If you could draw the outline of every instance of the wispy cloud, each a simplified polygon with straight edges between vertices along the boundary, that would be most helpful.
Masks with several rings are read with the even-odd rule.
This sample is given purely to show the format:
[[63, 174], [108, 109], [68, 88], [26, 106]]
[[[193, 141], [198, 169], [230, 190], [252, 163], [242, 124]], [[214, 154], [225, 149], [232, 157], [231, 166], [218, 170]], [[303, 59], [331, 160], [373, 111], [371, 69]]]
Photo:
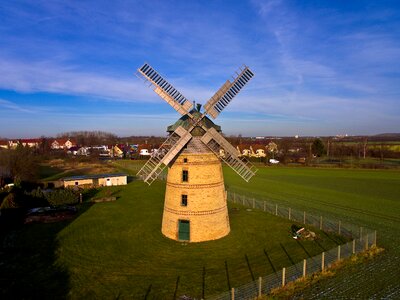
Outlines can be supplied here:
[[143, 102], [150, 101], [154, 101], [155, 98], [134, 75], [133, 72], [125, 77], [85, 72], [73, 66], [59, 65], [51, 61], [24, 62], [23, 60], [7, 59], [0, 57], [0, 68], [2, 71], [2, 76], [0, 80], [0, 88], [26, 93], [45, 92], [94, 97], [111, 100]]
[[12, 102], [8, 100], [2, 99], [0, 99], [0, 107], [2, 107], [9, 110], [25, 113], [35, 113], [35, 110], [27, 109], [18, 105], [17, 104]]

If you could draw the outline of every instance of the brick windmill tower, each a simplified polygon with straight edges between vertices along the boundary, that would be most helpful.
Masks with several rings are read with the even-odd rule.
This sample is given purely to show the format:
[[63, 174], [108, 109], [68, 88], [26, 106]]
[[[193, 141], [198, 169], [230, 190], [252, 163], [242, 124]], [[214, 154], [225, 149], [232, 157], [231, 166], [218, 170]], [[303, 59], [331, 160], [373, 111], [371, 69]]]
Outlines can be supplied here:
[[[247, 66], [240, 68], [232, 82], [228, 80], [204, 106], [205, 112], [201, 112], [201, 104], [196, 107], [152, 68], [149, 64], [145, 63], [138, 71], [138, 75], [151, 83], [154, 87], [154, 91], [183, 116], [176, 123], [168, 127], [169, 135], [167, 139], [141, 169], [138, 174], [149, 186], [163, 171], [168, 165], [168, 170], [162, 226], [162, 233], [169, 238], [180, 241], [199, 242], [219, 239], [229, 234], [230, 229], [225, 189], [221, 161], [222, 160], [247, 182], [255, 175], [256, 169], [247, 160], [238, 157], [237, 151], [221, 134], [221, 128], [210, 120], [206, 115], [211, 116], [214, 120], [254, 75]], [[222, 149], [224, 156], [220, 155]]]

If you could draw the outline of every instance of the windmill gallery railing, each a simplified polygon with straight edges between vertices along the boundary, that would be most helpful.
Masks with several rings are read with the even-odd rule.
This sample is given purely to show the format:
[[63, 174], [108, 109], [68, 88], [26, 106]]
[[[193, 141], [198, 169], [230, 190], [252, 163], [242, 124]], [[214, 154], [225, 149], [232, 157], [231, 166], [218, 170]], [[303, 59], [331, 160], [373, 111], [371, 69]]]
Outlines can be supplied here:
[[375, 231], [338, 220], [323, 217], [323, 216], [287, 207], [277, 203], [259, 200], [232, 192], [228, 192], [227, 197], [228, 201], [254, 209], [258, 209], [268, 213], [310, 226], [329, 232], [336, 233], [352, 239], [350, 242], [321, 253], [316, 256], [306, 259], [279, 271], [257, 279], [253, 281], [220, 294], [208, 297], [207, 299], [217, 300], [248, 299], [253, 299], [269, 293], [274, 289], [283, 287], [288, 283], [307, 276], [311, 274], [323, 271], [328, 268], [334, 263], [343, 259], [348, 258], [367, 249], [376, 244], [376, 240], [377, 236]]

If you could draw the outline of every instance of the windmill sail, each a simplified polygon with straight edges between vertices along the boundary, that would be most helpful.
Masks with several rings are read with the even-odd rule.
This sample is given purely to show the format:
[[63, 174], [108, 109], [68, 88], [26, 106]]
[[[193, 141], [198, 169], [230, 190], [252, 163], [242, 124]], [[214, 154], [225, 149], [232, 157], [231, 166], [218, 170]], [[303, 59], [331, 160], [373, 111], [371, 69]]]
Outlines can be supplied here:
[[[177, 111], [183, 115], [187, 115], [190, 124], [188, 130], [179, 125], [175, 130], [152, 156], [140, 170], [137, 175], [150, 185], [163, 171], [168, 164], [175, 159], [184, 146], [190, 141], [192, 137], [191, 132], [197, 127], [202, 127], [206, 133], [201, 137], [201, 141], [218, 157], [219, 157], [239, 175], [247, 182], [256, 174], [256, 168], [249, 162], [245, 159], [239, 158], [238, 151], [213, 127], [208, 127], [200, 123], [207, 113], [209, 114], [214, 120], [254, 75], [252, 71], [246, 66], [242, 69], [236, 78], [231, 83], [229, 79], [205, 105], [205, 112], [201, 116], [195, 115], [190, 112], [192, 105], [187, 99], [152, 68], [149, 64], [146, 63], [138, 69], [138, 74], [153, 84], [155, 92], [159, 95]], [[220, 149], [223, 149], [224, 155], [220, 155]]]
[[221, 159], [229, 166], [240, 176], [247, 182], [254, 176], [256, 172], [256, 168], [248, 161], [246, 159], [242, 159], [238, 157], [236, 149], [219, 133], [213, 128], [209, 128], [205, 134], [203, 135], [201, 139], [215, 155], [219, 156], [219, 152], [221, 148], [224, 149], [225, 154]]
[[239, 92], [244, 86], [255, 74], [246, 66], [245, 68], [240, 70], [240, 74], [235, 78], [233, 82], [230, 82], [228, 79], [225, 83], [209, 100], [204, 107], [206, 112], [214, 119], [218, 116], [221, 112]]
[[160, 147], [157, 151], [146, 163], [140, 170], [137, 174], [140, 177], [147, 183], [150, 185], [162, 172], [169, 163], [176, 157], [179, 152], [189, 141], [192, 137], [192, 135], [182, 127], [180, 125], [167, 139]]
[[143, 66], [138, 69], [138, 73], [142, 75], [143, 78], [151, 82], [155, 87], [154, 91], [177, 111], [182, 115], [187, 114], [192, 106], [191, 102], [186, 98], [177, 90], [169, 83], [156, 71], [148, 64], [146, 62]]

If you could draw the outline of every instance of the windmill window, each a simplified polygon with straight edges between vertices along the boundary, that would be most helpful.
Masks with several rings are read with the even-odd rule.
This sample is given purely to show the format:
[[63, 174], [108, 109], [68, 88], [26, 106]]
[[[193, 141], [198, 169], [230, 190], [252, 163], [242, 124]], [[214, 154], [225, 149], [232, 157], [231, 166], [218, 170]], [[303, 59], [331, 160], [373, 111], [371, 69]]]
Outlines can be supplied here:
[[182, 194], [181, 197], [181, 206], [185, 206], [186, 208], [188, 201], [188, 196], [186, 194]]
[[187, 160], [189, 159], [185, 158], [183, 159], [184, 163], [187, 163], [189, 161]]
[[183, 170], [182, 173], [182, 181], [184, 182], [188, 182], [188, 170]]

